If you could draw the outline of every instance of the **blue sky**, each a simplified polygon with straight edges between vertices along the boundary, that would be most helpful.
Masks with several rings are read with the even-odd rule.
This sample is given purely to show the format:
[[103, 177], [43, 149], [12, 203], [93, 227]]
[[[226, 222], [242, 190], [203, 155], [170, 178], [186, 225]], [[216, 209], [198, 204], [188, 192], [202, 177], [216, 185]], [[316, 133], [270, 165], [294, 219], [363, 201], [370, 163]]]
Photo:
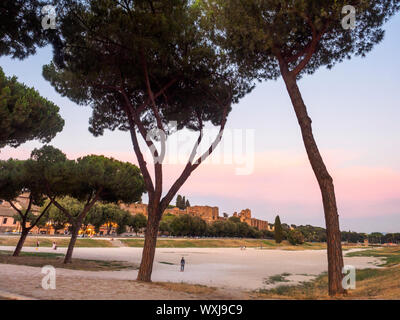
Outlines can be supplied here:
[[[398, 34], [400, 27], [400, 14], [389, 21], [385, 38], [366, 58], [355, 58], [337, 65], [333, 70], [321, 69], [315, 74], [302, 79], [299, 85], [313, 122], [314, 135], [335, 182], [342, 230], [400, 232], [400, 107], [399, 96], [400, 46]], [[286, 223], [324, 225], [322, 206], [318, 187], [307, 160], [298, 125], [283, 80], [260, 83], [255, 90], [234, 107], [228, 121], [228, 129], [252, 129], [255, 133], [255, 145], [256, 163], [254, 172], [246, 176], [237, 176], [231, 166], [206, 164], [193, 174], [180, 192], [190, 199], [191, 204], [219, 206], [221, 212], [232, 213], [249, 207], [255, 217], [272, 221], [277, 213]], [[42, 66], [51, 61], [51, 48], [39, 49], [37, 54], [23, 61], [15, 60], [5, 57], [0, 58], [0, 65], [7, 75], [16, 75], [21, 82], [34, 87], [44, 96], [58, 105], [66, 122], [64, 130], [50, 143], [66, 152], [72, 158], [90, 153], [110, 155], [125, 161], [136, 162], [128, 132], [107, 132], [103, 137], [95, 138], [87, 131], [91, 108], [78, 106], [57, 94], [41, 75]], [[29, 142], [16, 149], [4, 148], [0, 154], [1, 159], [12, 157], [27, 158], [34, 147], [40, 147], [39, 143]], [[179, 167], [167, 166], [166, 185], [179, 173]]]

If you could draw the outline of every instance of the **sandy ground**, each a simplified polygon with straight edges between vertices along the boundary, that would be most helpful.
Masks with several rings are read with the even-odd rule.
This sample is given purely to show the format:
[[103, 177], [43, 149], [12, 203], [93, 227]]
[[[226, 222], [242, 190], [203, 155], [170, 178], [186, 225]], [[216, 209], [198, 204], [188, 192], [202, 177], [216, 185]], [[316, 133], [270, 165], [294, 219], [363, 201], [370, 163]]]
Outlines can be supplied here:
[[[290, 273], [285, 284], [295, 284], [301, 281], [309, 280], [327, 270], [326, 250], [291, 251], [277, 250], [262, 250], [250, 248], [243, 250], [236, 248], [161, 248], [156, 250], [156, 255], [152, 277], [153, 281], [170, 282], [181, 282], [206, 285], [219, 288], [222, 294], [230, 292], [225, 298], [241, 298], [240, 292], [274, 287], [281, 284], [266, 285], [264, 281], [271, 276], [284, 273]], [[0, 264], [0, 290], [6, 290], [22, 295], [26, 295], [42, 299], [110, 299], [198, 299], [203, 297], [160, 289], [155, 290], [142, 284], [127, 280], [134, 280], [137, 274], [137, 270], [109, 271], [101, 271], [95, 272], [75, 270], [57, 269], [57, 290], [46, 291], [41, 288], [41, 280], [44, 276], [39, 268]], [[113, 260], [126, 261], [138, 265], [140, 261], [142, 248], [75, 248], [74, 253], [75, 258], [103, 260]], [[345, 264], [354, 266], [358, 268], [373, 268], [380, 260], [369, 257], [352, 257], [345, 259]], [[181, 257], [185, 257], [186, 263], [185, 272], [179, 272], [179, 264]], [[40, 248], [39, 252], [55, 252], [50, 248]], [[0, 250], [12, 250], [13, 248], [0, 246]], [[63, 254], [67, 248], [60, 248], [56, 251]], [[24, 248], [24, 251], [36, 251], [36, 248]], [[215, 298], [224, 298], [220, 296]]]

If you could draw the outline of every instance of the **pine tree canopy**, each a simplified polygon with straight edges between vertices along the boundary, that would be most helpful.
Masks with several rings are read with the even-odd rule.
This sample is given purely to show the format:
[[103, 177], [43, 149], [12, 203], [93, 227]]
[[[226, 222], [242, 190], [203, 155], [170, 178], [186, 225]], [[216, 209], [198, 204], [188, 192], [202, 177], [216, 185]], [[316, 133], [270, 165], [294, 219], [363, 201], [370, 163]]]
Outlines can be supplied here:
[[57, 133], [61, 132], [64, 126], [64, 121], [59, 114], [59, 107], [39, 95], [37, 91], [18, 82], [15, 77], [6, 77], [0, 67], [0, 149], [6, 146], [17, 147], [28, 140], [38, 140], [43, 143], [48, 143], [55, 137]]
[[[286, 0], [250, 0], [246, 1], [236, 0], [199, 0], [198, 2], [205, 12], [204, 19], [209, 28], [214, 40], [226, 50], [242, 72], [249, 72], [254, 77], [260, 79], [276, 79], [280, 74], [278, 59], [283, 59], [296, 76], [314, 73], [319, 67], [324, 66], [331, 68], [336, 64], [355, 55], [364, 56], [377, 44], [382, 41], [384, 35], [383, 24], [400, 9], [400, 0], [302, 0], [298, 1]], [[349, 5], [356, 9], [355, 18], [355, 29], [344, 28], [342, 22], [348, 12], [343, 13], [344, 8]]]

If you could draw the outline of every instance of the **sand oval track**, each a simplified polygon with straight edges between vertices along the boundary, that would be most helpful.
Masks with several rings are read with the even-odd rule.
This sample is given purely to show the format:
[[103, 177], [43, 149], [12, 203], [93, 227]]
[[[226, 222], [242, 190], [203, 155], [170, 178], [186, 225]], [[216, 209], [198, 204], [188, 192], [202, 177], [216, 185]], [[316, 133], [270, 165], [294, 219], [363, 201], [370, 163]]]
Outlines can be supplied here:
[[[182, 282], [206, 285], [228, 290], [243, 291], [256, 290], [262, 288], [269, 288], [283, 283], [266, 285], [264, 280], [271, 276], [284, 273], [289, 273], [286, 284], [294, 284], [300, 281], [309, 280], [327, 270], [326, 250], [287, 251], [283, 250], [263, 250], [251, 248], [244, 250], [237, 248], [161, 248], [157, 249], [153, 272], [153, 281], [172, 282]], [[136, 248], [120, 247], [122, 248], [75, 248], [74, 253], [75, 258], [102, 260], [112, 260], [127, 261], [139, 265], [142, 249]], [[123, 280], [134, 280], [137, 274], [137, 270], [109, 271], [101, 271], [95, 272], [75, 270], [58, 269], [56, 275], [82, 279]], [[345, 258], [345, 264], [352, 265], [358, 268], [374, 268], [379, 259], [367, 257]], [[12, 277], [13, 270], [18, 273], [31, 272], [37, 273], [41, 269], [28, 267], [0, 265], [0, 272], [3, 276]], [[179, 272], [179, 262], [182, 256], [186, 258], [186, 265], [185, 272]], [[39, 248], [40, 252], [55, 252], [48, 248]], [[11, 247], [0, 247], [0, 250], [11, 250]], [[24, 248], [24, 251], [35, 251], [35, 248]], [[56, 251], [63, 254], [66, 249], [62, 248]]]

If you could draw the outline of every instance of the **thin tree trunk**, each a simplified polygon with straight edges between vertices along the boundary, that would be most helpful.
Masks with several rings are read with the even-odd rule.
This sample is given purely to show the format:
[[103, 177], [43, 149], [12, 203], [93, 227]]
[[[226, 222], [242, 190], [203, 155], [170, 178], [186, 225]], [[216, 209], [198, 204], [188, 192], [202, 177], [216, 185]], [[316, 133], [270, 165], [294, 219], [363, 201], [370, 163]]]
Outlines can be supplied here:
[[23, 229], [21, 235], [21, 236], [16, 247], [14, 252], [13, 255], [15, 257], [19, 256], [29, 232], [29, 229]]
[[148, 220], [146, 229], [144, 246], [142, 254], [142, 258], [137, 278], [137, 281], [141, 281], [150, 282], [155, 254], [157, 238], [159, 228], [160, 220], [160, 214], [158, 214], [159, 210], [159, 206], [154, 206], [148, 207]]
[[311, 166], [318, 181], [322, 196], [325, 218], [327, 234], [328, 275], [329, 277], [329, 294], [332, 295], [340, 294], [345, 292], [342, 286], [342, 281], [343, 277], [342, 270], [344, 266], [341, 243], [341, 236], [333, 180], [328, 171], [325, 165], [314, 138], [311, 125], [312, 121], [308, 115], [306, 107], [303, 100], [295, 78], [283, 72], [282, 74], [289, 94], [301, 129], [303, 140]]
[[71, 238], [69, 243], [66, 255], [65, 254], [64, 264], [72, 263], [72, 257], [73, 251], [77, 238], [80, 227], [79, 226], [81, 225], [77, 224], [73, 226]]

